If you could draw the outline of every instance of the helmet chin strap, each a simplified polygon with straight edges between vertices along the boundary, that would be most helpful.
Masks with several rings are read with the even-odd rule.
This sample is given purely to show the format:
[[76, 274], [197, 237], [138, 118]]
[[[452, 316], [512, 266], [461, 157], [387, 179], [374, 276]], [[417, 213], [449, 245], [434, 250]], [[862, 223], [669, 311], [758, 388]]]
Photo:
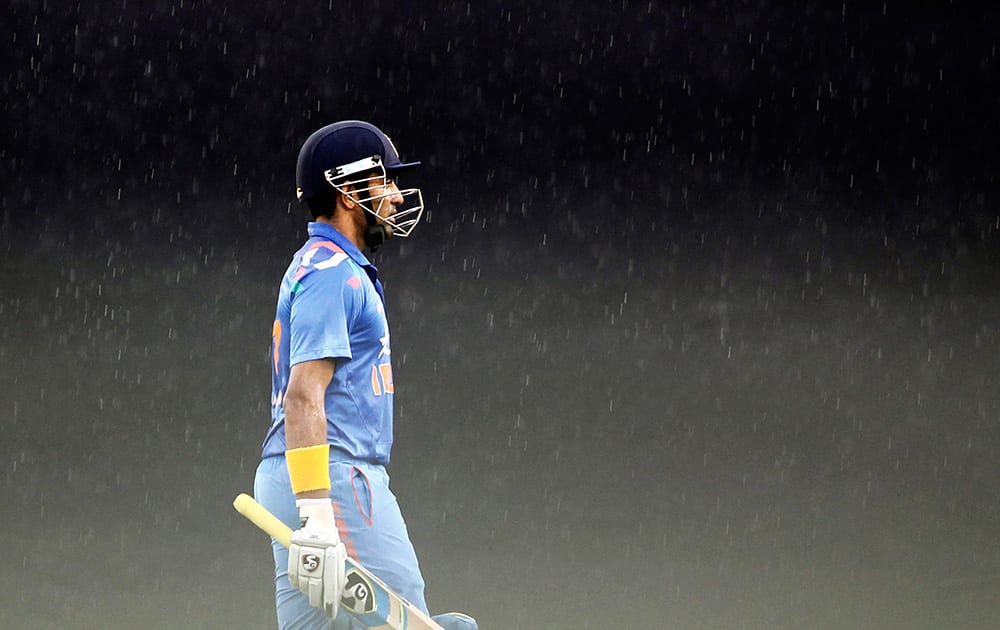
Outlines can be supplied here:
[[362, 210], [366, 218], [367, 225], [363, 235], [365, 245], [370, 251], [375, 252], [387, 239], [386, 231], [383, 225], [379, 223], [374, 213], [367, 210], [362, 203]]
[[386, 235], [384, 227], [381, 225], [369, 225], [364, 232], [364, 241], [366, 246], [370, 251], [375, 252], [386, 240]]

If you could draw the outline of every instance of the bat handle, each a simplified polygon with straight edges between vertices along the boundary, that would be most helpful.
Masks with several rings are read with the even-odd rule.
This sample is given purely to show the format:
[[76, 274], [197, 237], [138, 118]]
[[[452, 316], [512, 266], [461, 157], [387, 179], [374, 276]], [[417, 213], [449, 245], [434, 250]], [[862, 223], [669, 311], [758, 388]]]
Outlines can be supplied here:
[[262, 530], [276, 540], [286, 548], [290, 545], [292, 530], [249, 495], [242, 493], [235, 498], [233, 505], [236, 510]]

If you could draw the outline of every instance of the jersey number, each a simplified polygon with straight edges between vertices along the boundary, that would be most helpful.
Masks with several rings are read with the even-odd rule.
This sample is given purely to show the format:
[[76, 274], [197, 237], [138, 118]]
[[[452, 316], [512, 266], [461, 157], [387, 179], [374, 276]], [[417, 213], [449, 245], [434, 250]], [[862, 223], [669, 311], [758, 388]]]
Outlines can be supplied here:
[[384, 393], [389, 394], [394, 394], [394, 389], [391, 364], [387, 363], [372, 367], [371, 378], [371, 382], [374, 395], [379, 396]]

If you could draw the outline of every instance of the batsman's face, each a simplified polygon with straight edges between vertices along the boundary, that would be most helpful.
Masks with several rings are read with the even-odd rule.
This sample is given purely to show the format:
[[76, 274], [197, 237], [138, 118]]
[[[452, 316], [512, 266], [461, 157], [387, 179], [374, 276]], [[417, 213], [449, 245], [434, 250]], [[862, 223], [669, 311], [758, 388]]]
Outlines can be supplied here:
[[396, 214], [397, 208], [404, 200], [394, 178], [388, 176], [376, 178], [372, 190], [372, 207], [379, 220], [385, 227], [388, 236], [393, 232], [394, 225], [392, 217]]
[[403, 196], [393, 178], [381, 172], [374, 172], [351, 183], [352, 197], [359, 203], [361, 212], [357, 215], [358, 223], [363, 228], [366, 221], [363, 213], [370, 213], [375, 215], [379, 223], [384, 226], [387, 236], [392, 236], [395, 226], [393, 217], [396, 213], [398, 206], [404, 202]]
[[384, 227], [387, 236], [408, 237], [421, 217], [424, 209], [422, 193], [419, 188], [400, 189], [396, 178], [380, 168], [362, 175], [355, 179], [339, 184], [330, 182], [344, 197], [351, 200], [347, 207], [359, 209], [353, 216], [362, 233], [367, 224], [366, 213], [375, 216], [377, 222]]

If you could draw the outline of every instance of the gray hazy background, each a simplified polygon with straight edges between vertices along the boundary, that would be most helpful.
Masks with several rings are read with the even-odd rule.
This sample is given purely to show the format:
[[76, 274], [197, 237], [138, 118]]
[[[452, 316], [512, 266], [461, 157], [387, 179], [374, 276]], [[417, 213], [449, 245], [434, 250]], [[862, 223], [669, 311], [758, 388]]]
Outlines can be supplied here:
[[363, 3], [293, 9], [278, 3], [141, 2], [87, 9], [66, 3], [13, 2], [1, 34], [14, 50], [2, 63], [7, 125], [0, 155], [0, 464], [0, 628], [273, 628], [269, 541], [230, 507], [236, 492], [249, 491], [268, 417], [268, 345], [277, 281], [305, 234], [305, 217], [292, 199], [295, 153], [310, 130], [336, 119], [361, 117], [387, 128], [405, 157], [426, 161], [419, 181], [430, 211], [411, 239], [390, 243], [374, 258], [386, 282], [395, 361], [397, 423], [391, 475], [422, 564], [432, 611], [465, 610], [486, 628], [991, 628], [1000, 614], [1000, 210], [997, 206], [996, 19], [992, 13], [799, 3], [783, 10], [764, 3], [706, 10], [673, 3]]

